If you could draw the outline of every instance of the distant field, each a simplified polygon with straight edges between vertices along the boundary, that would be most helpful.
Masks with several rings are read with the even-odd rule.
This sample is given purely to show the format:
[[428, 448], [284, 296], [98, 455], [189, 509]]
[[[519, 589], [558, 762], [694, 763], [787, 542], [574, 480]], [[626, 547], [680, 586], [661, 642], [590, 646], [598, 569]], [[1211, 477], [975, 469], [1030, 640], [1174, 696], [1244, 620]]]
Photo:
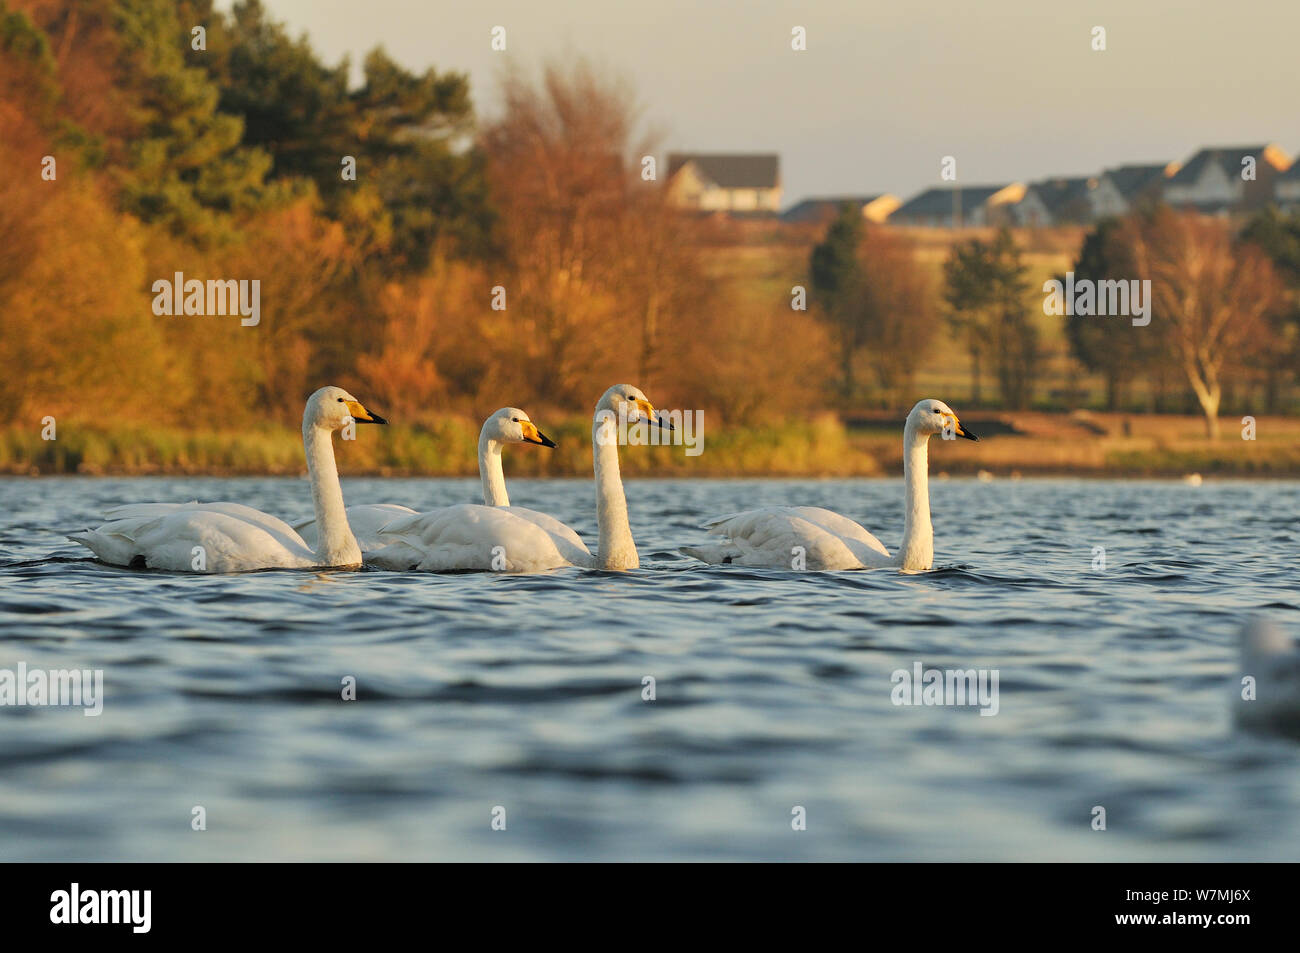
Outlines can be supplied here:
[[[808, 263], [813, 246], [824, 236], [824, 227], [749, 221], [726, 225], [717, 244], [707, 251], [707, 261], [713, 275], [732, 280], [750, 306], [769, 308], [773, 301], [789, 302], [791, 285], [808, 283]], [[1040, 333], [1041, 367], [1034, 405], [1043, 409], [1068, 409], [1072, 404], [1068, 393], [1082, 390], [1087, 406], [1102, 406], [1103, 382], [1071, 362], [1064, 330], [1064, 318], [1045, 315], [1038, 306], [1031, 314]], [[1030, 274], [1031, 299], [1042, 300], [1036, 293], [1045, 280], [1070, 270], [1086, 231], [1079, 226], [1012, 230]], [[971, 363], [959, 340], [948, 334], [937, 335], [921, 362], [916, 379], [918, 396], [936, 396], [956, 405], [969, 400], [971, 392]], [[995, 233], [993, 229], [935, 229], [883, 227], [910, 238], [916, 245], [916, 256], [929, 275], [936, 302], [940, 300], [943, 278], [942, 268], [954, 243], [977, 237], [990, 240]], [[983, 385], [985, 398], [996, 396], [996, 384], [986, 367]], [[1143, 401], [1147, 394], [1139, 382], [1129, 397]], [[817, 320], [810, 311], [806, 320]]]

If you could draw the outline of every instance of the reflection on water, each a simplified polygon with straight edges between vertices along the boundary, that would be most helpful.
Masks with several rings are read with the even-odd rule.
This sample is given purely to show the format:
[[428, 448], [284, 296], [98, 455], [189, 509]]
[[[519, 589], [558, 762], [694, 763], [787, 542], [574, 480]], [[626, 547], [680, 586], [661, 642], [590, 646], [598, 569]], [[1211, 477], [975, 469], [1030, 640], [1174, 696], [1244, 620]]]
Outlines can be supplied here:
[[[701, 536], [701, 519], [747, 506], [791, 502], [828, 506], [860, 520], [892, 549], [902, 532], [899, 481], [630, 481], [628, 502], [644, 568], [636, 572], [429, 576], [378, 572], [272, 572], [200, 577], [124, 570], [93, 563], [61, 534], [88, 525], [111, 504], [143, 500], [236, 499], [292, 520], [310, 514], [306, 481], [283, 479], [0, 479], [0, 666], [104, 669], [104, 715], [89, 719], [73, 708], [0, 708], [0, 859], [1294, 859], [1300, 846], [1300, 744], [1233, 733], [1229, 715], [1235, 683], [1235, 631], [1247, 613], [1263, 612], [1300, 634], [1300, 484], [937, 480], [933, 485], [937, 572], [907, 576], [885, 572], [811, 574], [699, 566], [672, 550]], [[980, 718], [977, 708], [894, 706], [890, 674], [913, 667], [999, 670], [999, 714]], [[511, 501], [552, 512], [594, 544], [594, 494], [588, 481], [514, 481]], [[474, 499], [478, 481], [344, 480], [348, 500], [428, 506]], [[206, 808], [207, 831], [190, 830], [193, 806]], [[506, 807], [507, 830], [491, 831], [493, 807]], [[1107, 831], [1092, 831], [1093, 807], [1106, 807]], [[791, 830], [793, 807], [806, 808], [807, 831]], [[345, 677], [356, 678], [356, 701], [341, 700]], [[655, 678], [655, 700], [643, 700], [644, 677]], [[1094, 570], [1096, 546], [1105, 548], [1105, 570]]]

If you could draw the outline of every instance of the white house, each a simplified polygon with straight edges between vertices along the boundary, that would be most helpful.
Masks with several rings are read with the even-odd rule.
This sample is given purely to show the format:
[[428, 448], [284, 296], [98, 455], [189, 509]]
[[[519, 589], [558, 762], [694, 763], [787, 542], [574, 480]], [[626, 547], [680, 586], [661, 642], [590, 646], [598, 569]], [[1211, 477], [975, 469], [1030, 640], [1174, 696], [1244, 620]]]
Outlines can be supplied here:
[[1164, 199], [1169, 205], [1214, 214], [1258, 208], [1272, 200], [1274, 193], [1274, 178], [1291, 164], [1287, 155], [1274, 145], [1201, 149], [1164, 184]]
[[1182, 167], [1176, 161], [1170, 163], [1126, 165], [1104, 171], [1097, 181], [1097, 186], [1090, 194], [1094, 219], [1124, 215], [1141, 203], [1160, 201], [1163, 197], [1165, 183]]
[[1039, 227], [1062, 224], [1085, 224], [1093, 218], [1092, 193], [1098, 188], [1099, 180], [1095, 177], [1075, 177], [1071, 178], [1053, 178], [1030, 184], [1027, 188], [1023, 198], [1011, 208], [1011, 216], [1017, 225]]
[[776, 214], [780, 209], [782, 191], [779, 168], [779, 156], [772, 154], [695, 154], [673, 153], [668, 156], [667, 188], [670, 201], [679, 208], [705, 212], [723, 212], [745, 214]]

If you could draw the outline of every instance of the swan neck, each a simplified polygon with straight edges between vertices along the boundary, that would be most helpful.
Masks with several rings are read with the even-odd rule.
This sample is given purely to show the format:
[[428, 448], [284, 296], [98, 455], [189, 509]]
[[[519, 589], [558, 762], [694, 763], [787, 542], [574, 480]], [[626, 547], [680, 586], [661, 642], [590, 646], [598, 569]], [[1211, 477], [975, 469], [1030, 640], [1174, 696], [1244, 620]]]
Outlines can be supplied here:
[[929, 434], [919, 432], [910, 424], [905, 428], [904, 445], [905, 519], [903, 538], [898, 558], [901, 568], [909, 570], [925, 570], [931, 567], [933, 560], [933, 537], [928, 490], [928, 448]]
[[316, 557], [321, 566], [358, 566], [361, 562], [361, 553], [348, 522], [336, 465], [331, 430], [304, 422], [303, 427], [304, 445], [318, 530]]
[[499, 507], [510, 506], [505, 484], [501, 455], [502, 444], [488, 435], [486, 423], [479, 437], [478, 452], [479, 471], [482, 483], [484, 504], [488, 506]]
[[597, 568], [612, 569], [632, 569], [639, 567], [639, 559], [631, 532], [625, 494], [621, 478], [618, 450], [618, 432], [617, 421], [613, 414], [597, 412], [593, 425], [593, 449], [599, 541], [596, 562]]

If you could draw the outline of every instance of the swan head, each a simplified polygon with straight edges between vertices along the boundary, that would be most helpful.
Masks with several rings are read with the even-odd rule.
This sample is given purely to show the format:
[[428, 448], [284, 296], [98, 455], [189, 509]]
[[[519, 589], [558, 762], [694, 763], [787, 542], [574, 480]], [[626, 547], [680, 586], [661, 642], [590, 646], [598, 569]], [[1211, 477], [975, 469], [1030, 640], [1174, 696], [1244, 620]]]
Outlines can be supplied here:
[[483, 427], [483, 433], [491, 439], [504, 443], [529, 443], [551, 448], [556, 447], [556, 443], [540, 431], [523, 410], [507, 406], [497, 411], [488, 418]]
[[597, 417], [603, 412], [610, 412], [625, 419], [631, 425], [643, 420], [668, 430], [674, 430], [671, 421], [660, 417], [651, 403], [641, 390], [633, 385], [624, 384], [611, 387], [603, 394], [596, 407]]
[[950, 433], [957, 437], [977, 441], [979, 437], [962, 425], [955, 411], [942, 401], [933, 398], [920, 400], [912, 409], [907, 418], [906, 427], [920, 434], [928, 435]]
[[342, 387], [328, 386], [318, 390], [308, 399], [304, 415], [304, 423], [332, 431], [343, 429], [350, 420], [360, 424], [388, 424], [386, 419], [367, 410], [361, 402]]

